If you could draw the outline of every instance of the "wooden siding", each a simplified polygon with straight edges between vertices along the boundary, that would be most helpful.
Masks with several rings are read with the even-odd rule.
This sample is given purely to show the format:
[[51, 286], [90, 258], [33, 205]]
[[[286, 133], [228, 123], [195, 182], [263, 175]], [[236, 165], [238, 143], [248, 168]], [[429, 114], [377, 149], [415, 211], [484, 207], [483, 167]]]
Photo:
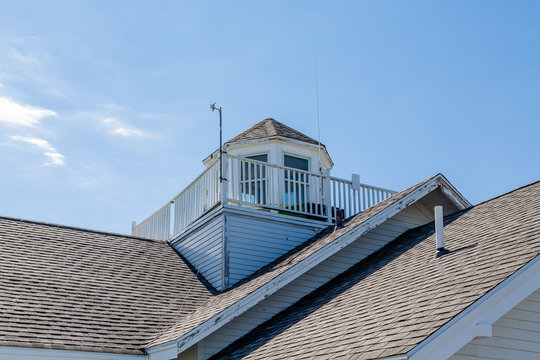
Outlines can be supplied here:
[[304, 223], [300, 221], [295, 222], [281, 218], [269, 219], [267, 215], [262, 217], [250, 212], [241, 213], [227, 213], [228, 256], [229, 260], [229, 284], [232, 285], [244, 278], [288, 251], [312, 237], [323, 227], [324, 223], [317, 226], [312, 222]]
[[471, 341], [449, 359], [453, 360], [492, 359], [506, 359], [535, 360], [540, 359], [540, 289], [539, 289], [517, 305], [493, 324], [492, 331], [492, 337], [476, 338]]
[[221, 289], [221, 270], [223, 223], [223, 214], [220, 213], [215, 215], [200, 226], [195, 228], [184, 234], [172, 242], [172, 246], [184, 256], [216, 289]]
[[421, 205], [415, 204], [404, 210], [358, 239], [345, 248], [312, 269], [287, 285], [209, 336], [202, 341], [204, 350], [199, 352], [199, 360], [206, 359], [250, 331], [263, 322], [294, 303], [301, 298], [388, 243], [407, 230], [423, 225], [433, 220]]

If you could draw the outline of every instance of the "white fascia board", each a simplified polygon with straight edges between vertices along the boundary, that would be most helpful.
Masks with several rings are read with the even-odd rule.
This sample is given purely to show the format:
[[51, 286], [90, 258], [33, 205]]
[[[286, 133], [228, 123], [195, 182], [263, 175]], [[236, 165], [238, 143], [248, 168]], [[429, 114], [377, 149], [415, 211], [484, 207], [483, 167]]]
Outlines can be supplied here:
[[[255, 143], [259, 143], [265, 141], [269, 143], [279, 141], [287, 143], [296, 145], [302, 147], [310, 147], [315, 150], [318, 150], [319, 145], [288, 138], [279, 136], [271, 136], [271, 137], [256, 139], [237, 142], [231, 143], [227, 143], [227, 145], [232, 146], [247, 146]], [[327, 160], [332, 168], [334, 164], [325, 146], [322, 143], [320, 147], [322, 149], [322, 153], [326, 156]]]
[[147, 360], [168, 360], [176, 358], [179, 353], [177, 343], [176, 341], [171, 341], [166, 343], [160, 344], [147, 349]]
[[442, 192], [461, 210], [472, 206], [470, 202], [441, 174], [440, 174], [440, 183]]
[[490, 336], [486, 331], [479, 332], [478, 325], [485, 328], [493, 323], [535, 291], [540, 288], [540, 256], [537, 256], [473, 304], [438, 330], [408, 353], [409, 359], [414, 360], [443, 359], [449, 358], [477, 336]]
[[146, 355], [136, 355], [111, 353], [89, 352], [80, 351], [62, 350], [35, 348], [0, 346], [0, 359], [29, 360], [47, 359], [84, 360], [141, 360], [146, 359]]
[[[177, 340], [179, 353], [192, 346], [263, 300], [288, 284], [303, 274], [356, 240], [361, 236], [400, 212], [440, 186], [442, 175], [437, 175], [428, 182], [364, 222], [359, 225], [354, 229], [343, 235], [290, 268], [259, 288], [189, 332]], [[149, 352], [153, 348], [148, 348]]]
[[241, 216], [247, 216], [254, 217], [266, 220], [272, 222], [286, 223], [290, 224], [297, 225], [311, 226], [318, 229], [327, 227], [330, 223], [324, 221], [295, 217], [289, 215], [285, 215], [277, 213], [272, 213], [266, 212], [256, 208], [246, 207], [242, 207], [234, 205], [230, 205], [226, 204], [223, 207], [227, 213], [235, 214]]

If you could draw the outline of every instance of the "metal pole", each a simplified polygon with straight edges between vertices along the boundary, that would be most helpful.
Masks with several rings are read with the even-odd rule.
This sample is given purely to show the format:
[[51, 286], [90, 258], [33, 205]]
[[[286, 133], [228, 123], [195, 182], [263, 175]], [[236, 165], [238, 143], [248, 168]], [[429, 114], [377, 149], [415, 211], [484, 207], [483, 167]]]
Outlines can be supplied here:
[[220, 124], [220, 166], [220, 179], [219, 177], [220, 183], [222, 183], [223, 179], [223, 162], [222, 164], [223, 157], [223, 153], [222, 134], [222, 107], [220, 106], [218, 110], [219, 110]]

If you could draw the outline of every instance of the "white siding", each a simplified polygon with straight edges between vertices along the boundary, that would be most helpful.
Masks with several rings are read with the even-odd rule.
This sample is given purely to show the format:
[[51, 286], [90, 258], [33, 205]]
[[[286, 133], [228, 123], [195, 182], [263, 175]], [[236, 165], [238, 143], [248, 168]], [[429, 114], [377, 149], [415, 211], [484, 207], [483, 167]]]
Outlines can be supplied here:
[[453, 360], [492, 359], [506, 359], [535, 360], [540, 359], [540, 288], [516, 306], [493, 324], [492, 331], [494, 336], [483, 338], [475, 338], [449, 359]]
[[316, 225], [312, 222], [295, 222], [278, 217], [274, 221], [267, 216], [263, 217], [247, 212], [243, 214], [235, 213], [227, 213], [228, 254], [229, 258], [229, 281], [230, 285], [234, 284], [298, 245], [313, 237], [324, 225], [324, 223]]
[[200, 349], [205, 349], [199, 353], [199, 359], [206, 359], [247, 333], [258, 325], [294, 303], [301, 298], [358, 262], [373, 252], [379, 249], [407, 230], [434, 221], [425, 210], [421, 211], [417, 205], [412, 205], [355, 241], [337, 253], [287, 285], [206, 338], [202, 341], [203, 345]]
[[221, 269], [222, 247], [223, 221], [223, 214], [218, 214], [204, 222], [201, 226], [195, 228], [172, 242], [172, 246], [184, 256], [216, 289], [221, 289]]

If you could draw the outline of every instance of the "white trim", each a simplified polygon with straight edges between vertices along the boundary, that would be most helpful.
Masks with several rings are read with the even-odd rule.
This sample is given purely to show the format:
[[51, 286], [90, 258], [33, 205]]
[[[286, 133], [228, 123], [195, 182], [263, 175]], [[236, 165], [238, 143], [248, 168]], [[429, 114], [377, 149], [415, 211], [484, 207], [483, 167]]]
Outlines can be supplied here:
[[249, 216], [253, 217], [264, 218], [265, 220], [282, 223], [288, 223], [296, 225], [309, 226], [319, 229], [327, 227], [329, 223], [323, 220], [317, 220], [298, 217], [271, 212], [267, 210], [263, 209], [259, 209], [248, 207], [240, 207], [233, 205], [225, 205], [224, 208], [226, 212], [244, 216]]
[[176, 358], [180, 351], [179, 352], [176, 342], [172, 341], [155, 346], [147, 349], [148, 360], [168, 360]]
[[440, 183], [442, 192], [453, 201], [456, 206], [461, 210], [472, 206], [472, 205], [442, 174], [437, 174], [441, 179]]
[[[482, 297], [410, 351], [408, 355], [412, 360], [435, 359], [447, 359], [476, 337], [479, 330], [481, 336], [489, 336], [487, 325], [491, 327], [493, 323], [535, 291], [540, 288], [540, 256], [537, 256]], [[482, 329], [477, 329], [480, 324]]]
[[71, 359], [84, 360], [126, 360], [147, 359], [146, 355], [136, 355], [126, 354], [108, 353], [96, 352], [80, 351], [62, 350], [38, 348], [0, 346], [0, 359], [30, 360], [45, 359], [49, 358], [52, 359], [66, 359], [73, 360]]
[[353, 229], [293, 266], [253, 292], [177, 339], [179, 353], [200, 341], [258, 303], [277, 291], [301, 275], [351, 243], [367, 232], [414, 203], [443, 184], [448, 185], [447, 180], [439, 173], [429, 181]]
[[[317, 144], [313, 144], [301, 141], [279, 136], [272, 136], [268, 137], [250, 140], [245, 141], [235, 142], [226, 143], [226, 145], [233, 147], [241, 147], [264, 142], [272, 143], [275, 142], [279, 142], [279, 141], [303, 147], [309, 147], [313, 149], [318, 151], [319, 147]], [[325, 145], [321, 144], [322, 154], [324, 154], [327, 159], [323, 159], [328, 162], [329, 167], [332, 168], [334, 164], [327, 150]], [[218, 153], [219, 148], [206, 158], [203, 160], [203, 164], [210, 157]]]
[[178, 234], [171, 238], [167, 242], [173, 245], [181, 239], [197, 230], [215, 218], [221, 216], [224, 205], [220, 204], [219, 205], [209, 210], [199, 218], [195, 221], [189, 225]]

